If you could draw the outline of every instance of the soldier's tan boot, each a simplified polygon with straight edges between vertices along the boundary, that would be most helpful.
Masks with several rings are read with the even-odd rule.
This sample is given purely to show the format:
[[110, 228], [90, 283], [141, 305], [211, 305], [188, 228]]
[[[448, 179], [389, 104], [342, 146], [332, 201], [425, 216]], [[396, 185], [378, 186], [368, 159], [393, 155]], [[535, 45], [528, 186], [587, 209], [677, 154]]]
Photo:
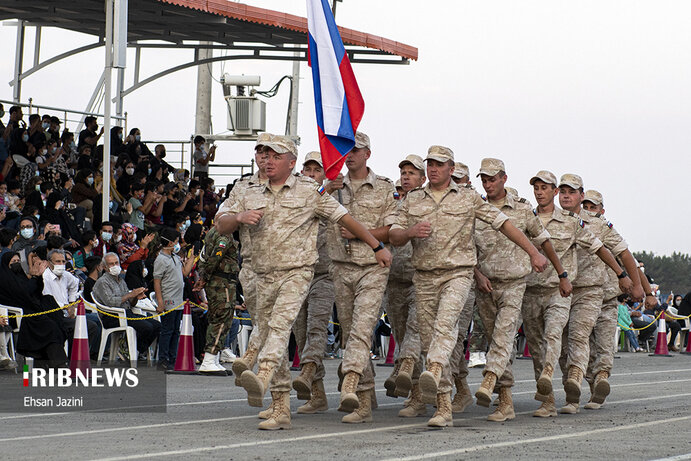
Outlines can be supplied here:
[[265, 419], [263, 420], [269, 419], [272, 414], [274, 410], [274, 403], [273, 399], [271, 403], [269, 406], [266, 410], [263, 410], [258, 413], [258, 418], [261, 419]]
[[601, 408], [602, 404], [597, 403], [592, 400], [592, 397], [591, 399], [585, 406], [584, 404], [584, 409], [591, 410], [598, 410]]
[[608, 381], [609, 376], [609, 372], [605, 371], [601, 371], [595, 376], [592, 388], [592, 394], [591, 401], [596, 404], [603, 404], [610, 391], [610, 385]]
[[398, 416], [400, 417], [409, 418], [413, 417], [422, 416], [426, 414], [426, 405], [422, 401], [421, 396], [421, 392], [418, 384], [414, 384], [411, 389], [410, 394], [410, 398], [404, 402], [404, 408], [399, 411]]
[[456, 378], [455, 383], [457, 391], [452, 401], [452, 409], [453, 413], [462, 413], [467, 407], [473, 403], [472, 395], [469, 387], [465, 378]]
[[583, 377], [583, 373], [580, 368], [575, 366], [571, 366], [568, 371], [567, 379], [564, 384], [564, 388], [566, 395], [566, 403], [574, 403], [578, 404], [580, 400], [581, 390], [581, 385]]
[[547, 396], [553, 392], [552, 382], [553, 372], [553, 367], [550, 365], [546, 365], [537, 381], [537, 392], [543, 396]]
[[384, 383], [384, 388], [385, 386], [387, 396], [397, 398], [398, 396], [396, 393], [396, 382], [401, 365], [401, 361], [399, 361], [394, 364], [394, 368], [391, 374], [387, 378]]
[[259, 424], [258, 428], [262, 430], [268, 430], [291, 429], [290, 400], [290, 393], [286, 391], [284, 392], [272, 392], [272, 403], [273, 411], [268, 419]]
[[244, 371], [241, 378], [242, 384], [248, 395], [248, 402], [250, 406], [259, 407], [263, 407], [263, 397], [269, 387], [269, 383], [274, 372], [274, 368], [266, 365], [260, 365], [258, 372], [256, 375], [250, 370]]
[[549, 394], [546, 399], [541, 405], [533, 414], [534, 417], [548, 418], [549, 417], [556, 417], [557, 413], [553, 394]]
[[451, 398], [451, 392], [437, 394], [436, 403], [437, 408], [432, 418], [428, 421], [427, 425], [431, 427], [449, 427], [453, 426], [453, 422]]
[[[339, 409], [337, 410], [350, 413], [357, 409], [359, 404], [358, 396], [356, 392], [360, 377], [359, 373], [353, 372], [349, 372], [345, 375], [341, 389], [341, 397]], [[370, 401], [368, 397], [368, 405]]]
[[412, 376], [415, 364], [414, 360], [411, 358], [405, 358], [401, 361], [401, 365], [395, 381], [395, 392], [397, 396], [403, 397], [407, 397], [411, 391], [413, 385], [412, 380]]
[[515, 418], [515, 414], [512, 399], [511, 388], [507, 387], [503, 387], [499, 389], [499, 404], [496, 410], [488, 416], [487, 421], [502, 422], [507, 420], [511, 420]]
[[419, 379], [419, 383], [422, 395], [422, 402], [433, 404], [436, 403], [438, 388], [442, 373], [443, 367], [441, 363], [433, 362], [428, 364], [426, 371], [422, 373]]
[[370, 390], [371, 398], [371, 406], [372, 410], [374, 410], [378, 408], [378, 403], [376, 395], [376, 391], [374, 388]]
[[[358, 423], [372, 422], [371, 393], [370, 389], [365, 391], [359, 391], [356, 393], [358, 400], [358, 405], [356, 409], [342, 418], [342, 422], [351, 424]], [[347, 374], [345, 379], [349, 379]], [[344, 382], [344, 388], [345, 386], [345, 381]]]
[[568, 403], [558, 411], [560, 412], [558, 413], [565, 414], [575, 414], [579, 413], [579, 404], [577, 403]]
[[242, 382], [241, 377], [244, 371], [253, 369], [257, 359], [259, 350], [252, 348], [248, 348], [245, 352], [242, 357], [236, 358], [232, 365], [232, 370], [235, 377], [235, 385], [242, 388]]
[[480, 388], [476, 391], [475, 396], [477, 400], [477, 404], [481, 406], [488, 407], [490, 406], [493, 392], [496, 384], [497, 378], [496, 374], [488, 371], [484, 375]]
[[300, 375], [293, 380], [292, 385], [293, 389], [297, 391], [297, 398], [300, 400], [309, 400], [311, 397], [311, 389], [317, 367], [315, 362], [309, 362], [302, 365], [302, 369]]
[[297, 414], [313, 414], [323, 412], [328, 410], [328, 403], [324, 388], [323, 381], [322, 379], [312, 381], [311, 392], [311, 399], [297, 409]]

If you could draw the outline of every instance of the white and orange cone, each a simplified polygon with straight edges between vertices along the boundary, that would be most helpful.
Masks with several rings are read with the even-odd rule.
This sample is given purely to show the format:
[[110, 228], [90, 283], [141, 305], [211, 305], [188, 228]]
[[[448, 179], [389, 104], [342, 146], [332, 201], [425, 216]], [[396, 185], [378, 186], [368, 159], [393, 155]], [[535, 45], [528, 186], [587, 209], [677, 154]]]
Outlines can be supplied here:
[[77, 369], [81, 370], [86, 376], [91, 369], [89, 347], [87, 322], [85, 314], [85, 307], [83, 301], [80, 301], [77, 308], [76, 320], [75, 325], [70, 364], [70, 369], [73, 375]]
[[671, 354], [669, 354], [668, 346], [667, 341], [668, 343], [666, 328], [665, 312], [663, 311], [659, 318], [657, 340], [654, 354], [648, 354], [651, 356], [658, 356], [671, 357]]
[[174, 368], [175, 372], [191, 373], [195, 372], [193, 333], [190, 303], [186, 302], [184, 307], [176, 360]]

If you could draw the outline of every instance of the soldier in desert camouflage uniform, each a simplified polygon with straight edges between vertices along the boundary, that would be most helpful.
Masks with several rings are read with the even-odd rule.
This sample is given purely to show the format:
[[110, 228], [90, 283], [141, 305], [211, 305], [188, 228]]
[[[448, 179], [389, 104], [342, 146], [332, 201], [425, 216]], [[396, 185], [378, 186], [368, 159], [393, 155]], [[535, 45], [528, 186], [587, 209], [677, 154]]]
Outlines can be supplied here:
[[449, 359], [457, 341], [458, 333], [458, 320], [466, 302], [471, 285], [472, 270], [476, 262], [475, 244], [473, 233], [476, 218], [489, 224], [495, 229], [500, 230], [531, 254], [531, 260], [536, 270], [542, 270], [548, 261], [536, 250], [522, 232], [509, 222], [508, 217], [486, 202], [470, 187], [460, 187], [450, 179], [454, 168], [453, 152], [444, 146], [431, 146], [427, 156], [427, 176], [430, 182], [424, 188], [411, 191], [405, 198], [390, 232], [392, 244], [401, 246], [411, 240], [413, 245], [413, 263], [416, 271], [414, 277], [422, 351], [426, 358], [426, 370], [419, 379], [424, 401], [436, 402], [437, 410], [428, 422], [430, 426], [444, 427], [452, 425], [451, 392], [452, 388]]

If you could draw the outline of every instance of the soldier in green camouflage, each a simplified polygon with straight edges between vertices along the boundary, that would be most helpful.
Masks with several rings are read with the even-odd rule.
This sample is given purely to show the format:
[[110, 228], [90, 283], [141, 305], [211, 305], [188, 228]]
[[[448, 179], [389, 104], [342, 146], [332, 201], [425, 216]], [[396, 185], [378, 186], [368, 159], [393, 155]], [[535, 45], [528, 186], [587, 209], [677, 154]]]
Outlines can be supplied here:
[[195, 291], [205, 287], [206, 296], [208, 301], [208, 326], [206, 336], [206, 343], [204, 359], [198, 371], [204, 374], [226, 374], [226, 369], [220, 364], [219, 353], [225, 341], [225, 337], [232, 323], [236, 294], [237, 275], [239, 271], [237, 242], [230, 236], [221, 234], [213, 227], [206, 235], [198, 266], [198, 271], [200, 278], [195, 285]]

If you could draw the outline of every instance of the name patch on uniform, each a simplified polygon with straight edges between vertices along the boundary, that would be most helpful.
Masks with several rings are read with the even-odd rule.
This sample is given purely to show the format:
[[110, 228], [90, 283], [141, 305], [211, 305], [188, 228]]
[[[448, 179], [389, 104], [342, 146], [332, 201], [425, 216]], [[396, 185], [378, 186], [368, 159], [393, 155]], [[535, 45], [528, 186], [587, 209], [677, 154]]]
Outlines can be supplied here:
[[324, 195], [325, 191], [325, 187], [322, 185], [317, 188], [317, 193], [322, 196]]

